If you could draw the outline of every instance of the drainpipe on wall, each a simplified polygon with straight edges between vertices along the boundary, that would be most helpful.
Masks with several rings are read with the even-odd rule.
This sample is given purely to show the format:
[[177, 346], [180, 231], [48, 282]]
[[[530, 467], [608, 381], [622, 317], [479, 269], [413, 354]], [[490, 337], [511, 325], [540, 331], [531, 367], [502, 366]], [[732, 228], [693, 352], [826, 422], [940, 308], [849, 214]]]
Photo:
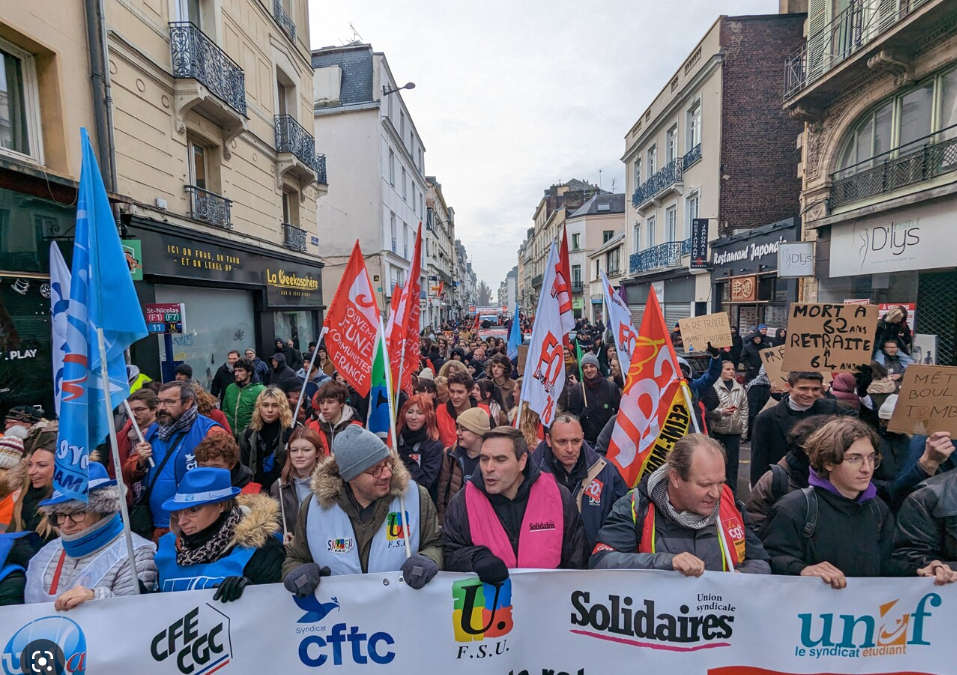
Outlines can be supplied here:
[[108, 66], [108, 49], [106, 37], [106, 24], [103, 0], [85, 0], [86, 23], [93, 95], [93, 109], [100, 168], [105, 187], [108, 192], [116, 192], [117, 186], [112, 117], [112, 105], [110, 81]]

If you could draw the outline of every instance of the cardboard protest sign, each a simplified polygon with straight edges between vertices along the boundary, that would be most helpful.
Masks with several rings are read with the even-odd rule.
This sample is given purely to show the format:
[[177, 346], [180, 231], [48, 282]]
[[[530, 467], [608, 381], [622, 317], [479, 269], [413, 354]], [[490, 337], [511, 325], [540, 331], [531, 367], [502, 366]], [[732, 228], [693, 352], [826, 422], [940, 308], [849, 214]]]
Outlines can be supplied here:
[[869, 364], [872, 358], [879, 310], [876, 305], [857, 305], [818, 303], [792, 303], [790, 307], [786, 341], [782, 369], [787, 371], [852, 372], [860, 365]]
[[909, 366], [904, 373], [898, 400], [888, 427], [889, 431], [911, 434], [931, 434], [938, 431], [948, 431], [957, 439], [957, 367], [934, 366], [913, 364]]
[[732, 339], [729, 318], [727, 312], [720, 312], [715, 314], [679, 319], [679, 327], [684, 348], [687, 352], [704, 351], [708, 343], [717, 348], [732, 346]]
[[517, 370], [520, 375], [524, 374], [525, 367], [527, 359], [529, 349], [529, 345], [522, 344], [518, 346], [518, 351]]
[[[779, 345], [779, 346], [762, 350], [759, 354], [765, 367], [766, 373], [771, 384], [772, 392], [784, 392], [789, 372], [782, 368], [784, 360], [785, 345]], [[822, 374], [824, 378], [824, 384], [831, 384], [833, 377], [830, 371], [824, 371]]]

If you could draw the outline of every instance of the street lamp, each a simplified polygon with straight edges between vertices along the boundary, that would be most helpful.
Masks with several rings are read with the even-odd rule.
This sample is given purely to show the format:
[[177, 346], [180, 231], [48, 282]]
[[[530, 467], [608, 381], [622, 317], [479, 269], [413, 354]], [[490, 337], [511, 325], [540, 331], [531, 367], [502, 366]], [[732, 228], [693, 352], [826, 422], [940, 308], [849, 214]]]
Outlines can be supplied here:
[[402, 86], [388, 90], [384, 86], [382, 97], [392, 94], [405, 89], [412, 90], [416, 86], [414, 82], [409, 82]]

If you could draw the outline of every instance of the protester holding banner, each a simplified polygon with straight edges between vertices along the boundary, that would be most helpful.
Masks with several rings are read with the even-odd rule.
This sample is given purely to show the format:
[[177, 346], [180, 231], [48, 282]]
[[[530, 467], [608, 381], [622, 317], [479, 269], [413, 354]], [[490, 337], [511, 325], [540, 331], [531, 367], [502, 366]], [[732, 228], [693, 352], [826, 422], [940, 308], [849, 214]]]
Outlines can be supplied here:
[[310, 494], [300, 508], [293, 541], [288, 547], [286, 560], [283, 566], [283, 581], [286, 589], [300, 597], [313, 595], [322, 576], [402, 570], [407, 584], [420, 589], [441, 569], [443, 560], [438, 522], [434, 505], [425, 488], [415, 483], [400, 459], [389, 450], [378, 436], [363, 428], [350, 425], [335, 438], [332, 456], [322, 461], [314, 472]]
[[922, 576], [932, 576], [938, 584], [957, 582], [957, 520], [953, 516], [957, 511], [957, 472], [952, 471], [929, 480], [907, 497], [898, 516], [898, 529], [893, 557], [904, 564], [910, 572]]
[[834, 417], [817, 415], [802, 420], [796, 423], [788, 433], [788, 453], [769, 469], [752, 487], [747, 504], [747, 511], [759, 536], [772, 507], [776, 502], [789, 493], [808, 487], [810, 463], [805, 447], [808, 438]]
[[167, 592], [217, 588], [213, 599], [224, 602], [238, 601], [247, 585], [271, 584], [280, 581], [284, 550], [276, 534], [280, 531], [279, 506], [271, 497], [262, 494], [240, 495], [239, 489], [231, 486], [229, 472], [224, 469], [201, 467], [187, 472], [173, 496], [162, 505], [171, 515], [171, 531], [161, 538], [155, 560], [159, 576], [159, 591]]
[[42, 548], [29, 562], [24, 598], [27, 603], [54, 602], [57, 611], [71, 610], [87, 601], [136, 594], [135, 584], [139, 584], [141, 592], [153, 591], [157, 578], [157, 569], [153, 559], [157, 547], [151, 542], [133, 533], [136, 579], [130, 566], [120, 511], [120, 493], [115, 479], [111, 479], [101, 464], [90, 462], [87, 501], [83, 502], [58, 492], [40, 504], [40, 510], [59, 530], [61, 536]]
[[499, 583], [508, 578], [508, 568], [579, 569], [584, 567], [587, 555], [585, 534], [580, 515], [570, 492], [558, 483], [552, 474], [542, 472], [530, 458], [523, 433], [512, 427], [498, 427], [487, 432], [483, 438], [479, 470], [449, 504], [443, 526], [442, 536], [448, 571], [473, 572], [485, 583]]
[[686, 576], [700, 576], [705, 571], [733, 571], [758, 574], [770, 574], [769, 557], [753, 529], [742, 502], [737, 501], [725, 481], [725, 451], [718, 442], [702, 434], [695, 433], [682, 438], [675, 443], [667, 462], [616, 503], [600, 532], [589, 563], [591, 569], [643, 569], [676, 570]]
[[789, 494], [775, 503], [761, 534], [775, 574], [816, 576], [836, 589], [845, 588], [848, 577], [902, 576], [908, 573], [906, 566], [892, 559], [895, 531], [894, 517], [871, 482], [875, 469], [882, 461], [877, 451], [879, 440], [874, 430], [858, 419], [838, 418], [825, 424], [806, 441], [806, 448], [810, 463], [809, 487]]
[[909, 456], [897, 478], [889, 489], [892, 503], [902, 503], [904, 498], [920, 483], [941, 473], [947, 473], [957, 469], [957, 442], [951, 438], [950, 431], [936, 431], [929, 436], [916, 434], [911, 438]]
[[273, 483], [278, 478], [285, 460], [285, 447], [292, 432], [296, 428], [286, 395], [276, 386], [271, 384], [258, 397], [251, 422], [238, 437], [243, 464], [253, 471], [255, 481], [268, 491]]
[[777, 405], [760, 413], [755, 420], [751, 440], [750, 482], [753, 486], [772, 465], [779, 461], [788, 451], [787, 434], [798, 421], [816, 415], [854, 415], [854, 410], [839, 405], [837, 400], [824, 397], [823, 384], [823, 375], [818, 372], [791, 371], [788, 375], [786, 387], [787, 393]]
[[581, 515], [589, 551], [595, 544], [598, 533], [616, 501], [627, 493], [628, 489], [616, 467], [601, 456], [584, 440], [584, 433], [578, 419], [569, 413], [559, 413], [553, 423], [545, 432], [545, 440], [541, 442], [532, 454], [532, 461], [543, 472], [552, 474], [571, 494]]
[[444, 457], [444, 448], [440, 440], [434, 409], [427, 397], [420, 393], [410, 398], [401, 408], [396, 425], [398, 454], [414, 481], [425, 488], [434, 502], [437, 496], [438, 481]]
[[590, 444], [596, 443], [598, 436], [610, 418], [617, 413], [621, 402], [621, 394], [616, 386], [602, 376], [599, 367], [599, 361], [596, 355], [589, 353], [583, 356], [580, 363], [583, 381], [573, 386], [568, 393], [568, 401], [566, 410], [580, 419], [586, 441]]
[[270, 495], [280, 503], [284, 526], [284, 543], [288, 543], [295, 530], [295, 526], [300, 507], [311, 492], [311, 483], [313, 472], [320, 461], [329, 455], [322, 442], [320, 435], [313, 428], [299, 427], [290, 436], [286, 461], [281, 473], [280, 479], [274, 482], [270, 490]]

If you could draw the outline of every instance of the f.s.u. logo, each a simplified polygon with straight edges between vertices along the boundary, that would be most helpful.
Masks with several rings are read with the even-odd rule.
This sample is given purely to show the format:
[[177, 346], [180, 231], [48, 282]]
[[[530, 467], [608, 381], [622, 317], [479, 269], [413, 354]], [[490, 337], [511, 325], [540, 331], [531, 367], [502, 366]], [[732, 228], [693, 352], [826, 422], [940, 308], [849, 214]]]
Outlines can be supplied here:
[[507, 580], [501, 584], [484, 584], [477, 579], [468, 579], [454, 582], [452, 588], [453, 602], [453, 625], [456, 642], [469, 642], [502, 637], [510, 632], [514, 625], [512, 614], [511, 581]]

